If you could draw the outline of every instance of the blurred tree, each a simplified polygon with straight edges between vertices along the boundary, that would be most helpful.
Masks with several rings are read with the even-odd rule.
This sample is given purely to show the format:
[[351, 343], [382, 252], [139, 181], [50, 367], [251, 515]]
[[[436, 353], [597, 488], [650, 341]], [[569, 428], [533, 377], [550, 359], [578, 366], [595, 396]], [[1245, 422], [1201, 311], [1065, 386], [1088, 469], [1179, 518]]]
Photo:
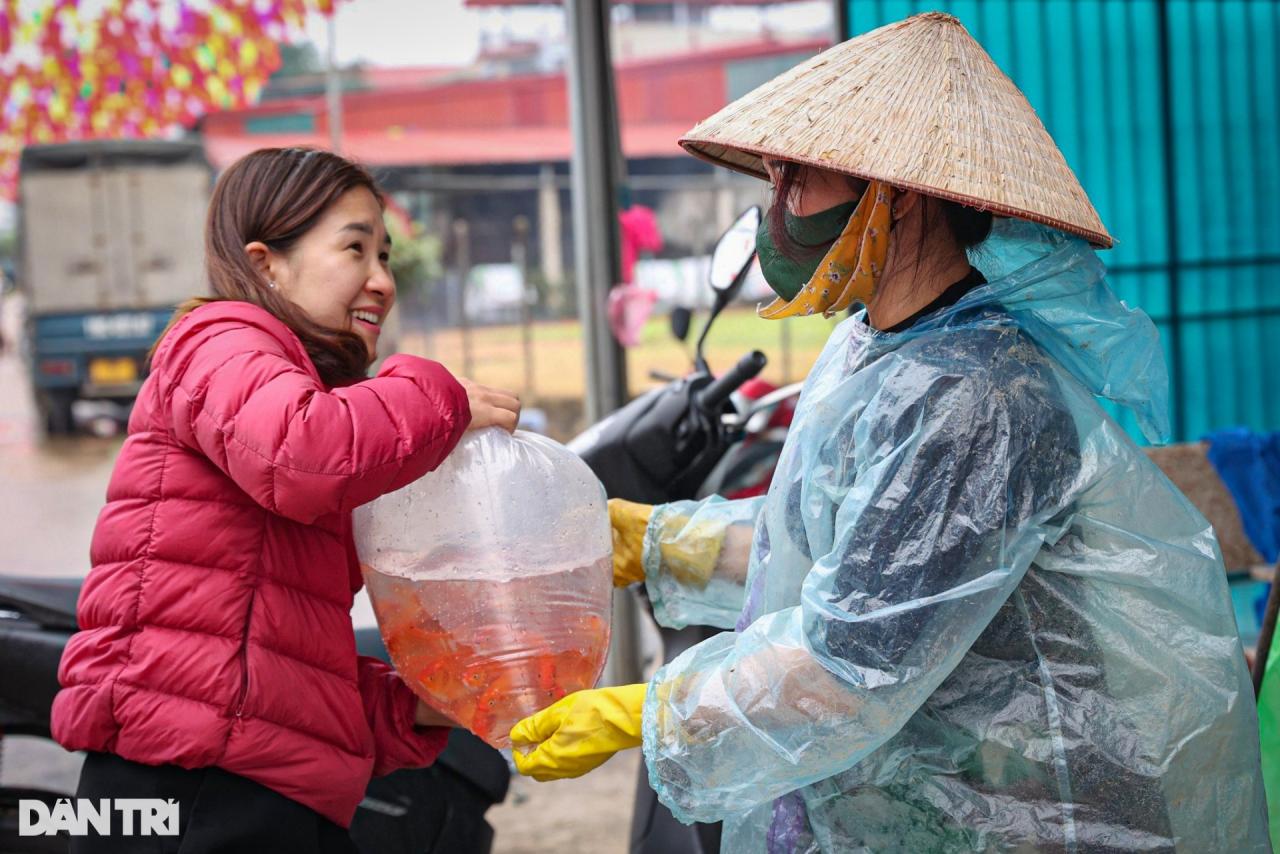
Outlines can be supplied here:
[[310, 42], [303, 42], [281, 45], [279, 49], [281, 64], [278, 70], [272, 75], [272, 79], [283, 77], [320, 73], [324, 71], [324, 66], [317, 48]]
[[[235, 110], [258, 101], [264, 83], [281, 62], [280, 48], [312, 13], [332, 14], [334, 0], [283, 0], [178, 4], [174, 15], [159, 14], [160, 0], [82, 4], [72, 0], [2, 0], [0, 8], [0, 194], [5, 200], [16, 197], [19, 154], [24, 145], [82, 139], [160, 137], [179, 126], [191, 128], [210, 110]], [[96, 7], [81, 15], [81, 6]], [[305, 60], [305, 49], [296, 59]]]
[[[281, 66], [269, 79], [261, 94], [261, 100], [266, 101], [320, 95], [326, 91], [326, 74], [325, 62], [319, 50], [313, 43], [305, 41], [280, 45]], [[369, 88], [363, 77], [363, 71], [366, 66], [362, 61], [338, 67], [341, 90], [346, 91], [361, 91]]]
[[392, 240], [391, 267], [401, 298], [416, 309], [424, 307], [430, 299], [436, 285], [443, 278], [443, 247], [438, 236], [426, 232], [420, 224], [415, 221], [399, 215], [392, 209], [386, 219], [388, 232]]
[[17, 285], [15, 279], [16, 273], [17, 239], [17, 231], [0, 231], [0, 294], [6, 293]]

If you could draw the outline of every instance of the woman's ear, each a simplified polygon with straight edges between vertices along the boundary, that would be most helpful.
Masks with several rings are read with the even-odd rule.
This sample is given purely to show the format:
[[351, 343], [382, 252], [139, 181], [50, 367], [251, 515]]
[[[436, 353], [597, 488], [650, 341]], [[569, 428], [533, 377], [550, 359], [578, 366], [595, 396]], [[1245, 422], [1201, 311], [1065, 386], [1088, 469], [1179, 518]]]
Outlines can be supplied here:
[[906, 190], [902, 191], [895, 191], [891, 209], [892, 220], [896, 222], [904, 218], [916, 205], [919, 202], [920, 194], [913, 191]]
[[254, 269], [267, 281], [274, 281], [275, 277], [272, 268], [273, 253], [262, 241], [254, 241], [245, 245], [244, 249]]

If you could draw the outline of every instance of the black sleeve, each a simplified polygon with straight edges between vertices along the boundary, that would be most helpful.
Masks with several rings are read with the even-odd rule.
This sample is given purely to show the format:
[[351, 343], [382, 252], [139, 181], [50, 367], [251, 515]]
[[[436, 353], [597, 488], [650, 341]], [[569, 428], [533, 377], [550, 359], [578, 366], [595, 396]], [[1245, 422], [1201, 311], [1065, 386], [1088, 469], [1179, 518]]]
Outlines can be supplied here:
[[1080, 464], [1078, 436], [1049, 364], [1037, 350], [1022, 347], [1019, 352], [1035, 354], [1032, 360], [995, 356], [987, 370], [936, 376], [927, 389], [869, 440], [889, 450], [883, 464], [891, 469], [876, 476], [877, 490], [858, 520], [858, 536], [848, 539], [849, 553], [843, 555], [830, 600], [852, 616], [877, 611], [874, 619], [831, 620], [819, 626], [830, 654], [856, 667], [894, 674], [930, 621], [940, 617], [941, 606], [926, 604], [895, 610], [890, 606], [926, 600], [999, 567], [1008, 535], [1029, 523], [1046, 521], [1064, 508]]

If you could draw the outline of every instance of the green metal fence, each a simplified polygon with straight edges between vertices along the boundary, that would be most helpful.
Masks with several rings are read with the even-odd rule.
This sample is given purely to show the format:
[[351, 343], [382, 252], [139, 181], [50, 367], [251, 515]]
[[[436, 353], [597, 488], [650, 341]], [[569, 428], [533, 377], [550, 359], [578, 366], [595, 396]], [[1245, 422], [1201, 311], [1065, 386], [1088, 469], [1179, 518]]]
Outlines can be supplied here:
[[845, 34], [852, 36], [921, 11], [938, 10], [955, 14], [1029, 98], [1095, 204], [1118, 246], [1102, 255], [1121, 298], [1146, 310], [1159, 325], [1169, 358], [1175, 439], [1192, 440], [1220, 427], [1239, 425], [1280, 431], [1280, 0], [850, 0], [843, 10]]

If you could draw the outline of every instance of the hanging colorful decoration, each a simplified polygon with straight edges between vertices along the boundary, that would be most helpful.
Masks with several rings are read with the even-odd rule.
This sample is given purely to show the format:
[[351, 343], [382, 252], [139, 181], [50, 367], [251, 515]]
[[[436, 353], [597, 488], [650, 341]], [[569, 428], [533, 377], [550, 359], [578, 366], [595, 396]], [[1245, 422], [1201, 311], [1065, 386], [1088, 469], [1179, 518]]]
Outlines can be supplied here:
[[74, 0], [0, 0], [0, 197], [14, 198], [19, 153], [25, 144], [96, 138], [143, 138], [161, 135], [178, 126], [189, 126], [204, 113], [252, 104], [281, 61], [277, 45], [288, 40], [311, 12], [331, 14], [335, 0], [111, 0], [88, 5]]

